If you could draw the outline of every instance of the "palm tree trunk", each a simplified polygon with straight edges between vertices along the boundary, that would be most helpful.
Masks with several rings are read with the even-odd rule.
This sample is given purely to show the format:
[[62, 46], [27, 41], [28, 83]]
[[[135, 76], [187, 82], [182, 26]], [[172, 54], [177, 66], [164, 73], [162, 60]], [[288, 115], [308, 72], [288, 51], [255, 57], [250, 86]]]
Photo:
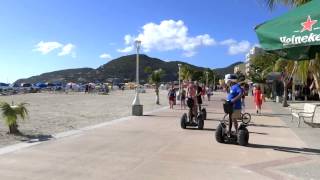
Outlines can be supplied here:
[[156, 96], [156, 104], [159, 105], [160, 104], [159, 97], [159, 87], [160, 86], [156, 85], [156, 90], [155, 88]]
[[16, 123], [14, 124], [9, 125], [9, 134], [18, 134], [21, 132], [18, 130], [18, 126]]
[[283, 99], [282, 103], [283, 101], [282, 106], [284, 107], [288, 107], [287, 99], [288, 95], [288, 84], [286, 80], [283, 80], [284, 88], [284, 92]]
[[314, 79], [316, 88], [319, 96], [320, 96], [320, 89], [319, 82], [319, 78], [316, 73], [313, 72], [312, 74]]

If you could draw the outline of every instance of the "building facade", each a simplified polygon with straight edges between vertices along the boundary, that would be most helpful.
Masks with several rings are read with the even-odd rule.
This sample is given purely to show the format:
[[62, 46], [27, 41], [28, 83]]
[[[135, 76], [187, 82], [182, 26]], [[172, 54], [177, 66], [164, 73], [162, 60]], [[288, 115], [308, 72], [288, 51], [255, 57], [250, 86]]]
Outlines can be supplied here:
[[244, 71], [247, 76], [250, 70], [250, 62], [253, 57], [260, 54], [264, 53], [264, 50], [261, 48], [254, 46], [256, 47], [254, 47], [246, 54], [245, 67], [245, 71]]

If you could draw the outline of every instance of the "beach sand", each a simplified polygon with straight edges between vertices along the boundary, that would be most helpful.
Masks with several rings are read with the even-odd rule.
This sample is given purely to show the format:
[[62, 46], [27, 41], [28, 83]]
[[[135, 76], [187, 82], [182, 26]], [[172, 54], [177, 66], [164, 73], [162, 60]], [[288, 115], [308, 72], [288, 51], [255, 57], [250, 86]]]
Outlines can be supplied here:
[[[46, 93], [25, 94], [10, 96], [0, 96], [0, 101], [12, 102], [16, 103], [25, 102], [30, 104], [27, 107], [29, 111], [29, 118], [24, 121], [19, 120], [19, 130], [22, 132], [23, 136], [19, 136], [7, 135], [8, 127], [6, 126], [2, 117], [0, 117], [0, 147], [1, 147], [23, 141], [27, 141], [31, 138], [46, 138], [53, 134], [77, 129], [88, 126], [93, 125], [131, 115], [132, 104], [135, 94], [134, 90], [128, 90], [124, 91], [113, 91], [108, 95], [88, 94], [72, 92], [68, 94], [62, 93]], [[155, 110], [168, 105], [167, 95], [167, 91], [160, 91], [160, 105], [155, 105], [155, 93], [153, 89], [148, 89], [146, 93], [140, 94], [140, 101], [144, 106], [144, 112]]]

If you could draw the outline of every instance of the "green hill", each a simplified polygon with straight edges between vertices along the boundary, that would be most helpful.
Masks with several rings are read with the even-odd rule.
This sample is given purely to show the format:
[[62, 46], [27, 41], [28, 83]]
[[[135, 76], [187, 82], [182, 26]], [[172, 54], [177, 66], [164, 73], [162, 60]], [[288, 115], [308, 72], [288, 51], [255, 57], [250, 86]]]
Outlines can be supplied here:
[[[17, 80], [16, 83], [25, 83], [48, 82], [64, 82], [62, 83], [71, 82], [83, 83], [90, 82], [94, 82], [98, 81], [103, 82], [113, 78], [118, 78], [122, 80], [134, 81], [136, 73], [136, 56], [134, 53], [133, 55], [123, 56], [113, 60], [97, 68], [98, 69], [86, 68], [70, 69], [45, 73], [37, 76], [33, 76], [29, 78]], [[140, 69], [139, 74], [141, 82], [146, 82], [148, 75], [144, 72], [144, 68], [148, 66], [153, 70], [159, 69], [159, 68], [163, 69], [166, 73], [162, 81], [173, 81], [178, 79], [178, 64], [185, 64], [191, 67], [196, 70], [205, 70], [205, 68], [196, 66], [183, 62], [177, 61], [173, 61], [167, 62], [156, 58], [152, 58], [145, 55], [140, 55], [140, 59], [139, 66]], [[225, 68], [221, 68], [217, 69], [218, 74], [222, 76], [226, 73], [233, 73], [233, 67], [239, 63], [239, 62], [229, 66]]]

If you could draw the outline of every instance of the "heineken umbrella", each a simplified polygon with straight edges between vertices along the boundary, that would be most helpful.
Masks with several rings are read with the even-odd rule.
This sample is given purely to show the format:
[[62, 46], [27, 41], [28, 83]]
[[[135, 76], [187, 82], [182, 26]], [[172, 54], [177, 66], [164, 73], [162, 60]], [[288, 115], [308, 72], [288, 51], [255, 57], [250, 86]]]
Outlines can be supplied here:
[[265, 50], [269, 52], [275, 53], [284, 58], [292, 60], [307, 60], [314, 59], [317, 52], [320, 52], [320, 0], [312, 0], [312, 1], [296, 8], [289, 12], [279, 17], [259, 25], [255, 28], [261, 47]]

